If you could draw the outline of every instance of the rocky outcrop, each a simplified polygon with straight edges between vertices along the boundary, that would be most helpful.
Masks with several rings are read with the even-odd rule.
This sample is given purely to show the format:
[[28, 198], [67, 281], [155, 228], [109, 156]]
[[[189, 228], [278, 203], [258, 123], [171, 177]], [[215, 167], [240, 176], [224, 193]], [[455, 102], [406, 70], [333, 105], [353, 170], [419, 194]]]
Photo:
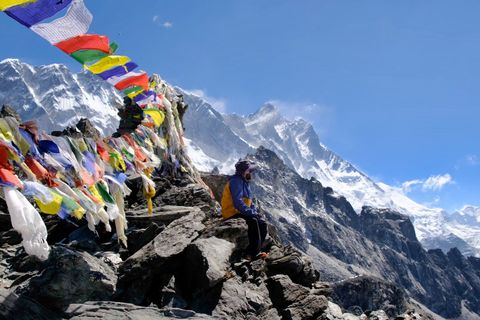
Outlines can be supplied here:
[[[7, 271], [0, 278], [9, 277], [14, 281], [1, 282], [0, 295], [4, 302], [0, 308], [0, 316], [19, 314], [19, 319], [41, 318], [58, 319], [64, 318], [79, 319], [104, 318], [161, 319], [181, 318], [190, 319], [359, 319], [328, 299], [335, 287], [318, 281], [319, 277], [309, 258], [293, 247], [285, 247], [273, 238], [269, 238], [264, 249], [271, 253], [266, 260], [257, 260], [250, 263], [238, 259], [245, 246], [246, 225], [244, 221], [235, 219], [224, 221], [218, 218], [210, 217], [198, 208], [190, 208], [189, 213], [174, 215], [175, 207], [163, 212], [172, 219], [158, 220], [147, 227], [141, 217], [143, 213], [139, 210], [137, 220], [132, 218], [131, 232], [135, 232], [140, 236], [132, 242], [142, 247], [134, 253], [126, 255], [124, 262], [120, 258], [123, 254], [104, 252], [105, 248], [111, 248], [110, 242], [100, 242], [95, 246], [102, 252], [91, 253], [77, 249], [78, 243], [65, 240], [63, 246], [55, 246], [48, 261], [40, 263], [24, 254], [14, 255], [15, 250], [22, 250], [19, 245], [5, 253]], [[370, 291], [359, 285], [357, 295], [372, 295], [379, 306], [385, 306], [392, 301], [390, 296]], [[364, 313], [361, 319], [380, 319], [372, 316], [370, 318]], [[176, 212], [184, 212], [189, 208], [179, 207]], [[149, 243], [141, 245], [148, 237], [153, 237]], [[78, 239], [83, 237], [76, 235], [69, 238]], [[142, 233], [146, 238], [140, 240]]]
[[201, 221], [206, 217], [202, 212], [194, 212], [189, 215], [183, 217], [173, 222], [151, 242], [137, 252], [123, 263], [119, 271], [119, 286], [117, 297], [124, 301], [131, 302], [142, 305], [147, 305], [155, 298], [151, 298], [150, 291], [155, 290], [154, 286], [161, 287], [167, 284], [173, 274], [175, 267], [178, 267], [176, 258], [198, 237], [200, 233], [205, 227]]
[[[325, 280], [336, 281], [347, 277], [363, 275], [375, 277], [394, 284], [404, 290], [407, 297], [412, 297], [442, 316], [449, 318], [461, 316], [462, 304], [469, 310], [480, 314], [478, 298], [479, 294], [479, 264], [474, 258], [465, 259], [455, 248], [446, 254], [440, 251], [427, 252], [417, 240], [413, 226], [409, 218], [393, 210], [364, 207], [361, 213], [357, 214], [345, 198], [336, 194], [331, 188], [325, 187], [315, 179], [305, 180], [288, 167], [272, 152], [264, 148], [259, 148], [256, 153], [248, 156], [260, 166], [255, 175], [253, 188], [261, 209], [268, 220], [278, 231], [278, 238], [305, 252], [312, 254], [317, 267]], [[217, 200], [220, 196], [227, 177], [206, 174], [203, 179], [211, 188]], [[375, 296], [373, 288], [367, 296]], [[395, 309], [396, 314], [403, 309]], [[379, 282], [373, 280], [372, 285]], [[334, 300], [341, 304], [342, 300]], [[363, 306], [369, 305], [362, 302]]]
[[19, 290], [25, 296], [35, 300], [48, 308], [61, 310], [73, 303], [82, 303], [91, 300], [106, 300], [110, 299], [114, 292], [116, 287], [117, 277], [112, 269], [102, 261], [85, 252], [75, 251], [61, 246], [53, 248], [49, 258], [41, 273], [31, 278], [25, 286]]
[[[377, 278], [362, 276], [356, 278], [350, 279], [336, 283], [332, 286], [333, 290], [332, 296], [333, 300], [346, 310], [351, 310], [359, 315], [365, 312], [373, 310], [383, 310], [390, 318], [400, 314], [406, 310], [408, 303], [404, 291], [396, 285], [389, 283]], [[364, 293], [360, 296], [358, 292]]]
[[53, 131], [51, 135], [58, 136], [69, 136], [75, 138], [90, 138], [96, 140], [100, 139], [101, 134], [92, 124], [89, 119], [83, 118], [78, 121], [78, 123], [74, 126], [70, 126], [66, 128], [62, 131]]
[[0, 117], [12, 117], [20, 123], [22, 122], [20, 115], [18, 114], [16, 110], [9, 105], [7, 104], [8, 105], [3, 105], [0, 111]]

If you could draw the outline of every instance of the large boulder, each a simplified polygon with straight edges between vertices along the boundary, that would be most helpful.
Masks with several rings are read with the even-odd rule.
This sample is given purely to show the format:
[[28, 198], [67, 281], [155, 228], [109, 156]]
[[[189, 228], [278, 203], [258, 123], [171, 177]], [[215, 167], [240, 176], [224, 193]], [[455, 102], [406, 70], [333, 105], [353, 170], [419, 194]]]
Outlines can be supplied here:
[[41, 273], [31, 278], [28, 282], [25, 287], [20, 290], [27, 296], [39, 302], [46, 307], [54, 309], [62, 309], [73, 303], [81, 303], [91, 300], [105, 300], [111, 298], [115, 290], [117, 278], [113, 270], [106, 264], [99, 259], [85, 252], [78, 252], [62, 246], [53, 247], [45, 268]]
[[288, 320], [315, 320], [324, 313], [328, 306], [328, 302], [327, 298], [323, 296], [310, 295], [301, 300], [296, 302], [289, 306], [283, 313], [283, 319]]
[[274, 246], [270, 252], [268, 257], [266, 260], [269, 275], [282, 274], [288, 275], [294, 282], [309, 287], [319, 279], [319, 273], [314, 268], [310, 259], [309, 258], [292, 247], [286, 247], [282, 248]]
[[175, 273], [175, 283], [176, 293], [185, 299], [193, 310], [195, 310], [206, 313], [210, 313], [215, 306], [215, 302], [218, 298], [218, 292], [221, 288], [221, 284], [229, 275], [230, 264], [229, 260], [232, 254], [234, 248], [233, 244], [225, 240], [212, 237], [199, 239], [188, 246], [183, 255], [181, 264]]
[[391, 318], [404, 312], [407, 308], [407, 302], [404, 291], [396, 285], [375, 277], [365, 276], [358, 277], [339, 282], [332, 285], [333, 290], [332, 297], [333, 301], [345, 309], [355, 309], [360, 313], [371, 310], [384, 310]]
[[122, 259], [126, 259], [135, 253], [146, 245], [150, 242], [159, 234], [164, 230], [164, 226], [156, 223], [152, 222], [149, 226], [144, 229], [137, 229], [129, 228], [129, 231], [127, 233], [127, 238], [128, 250], [122, 251]]
[[138, 304], [149, 304], [156, 297], [148, 297], [153, 290], [159, 290], [167, 284], [175, 271], [179, 266], [179, 256], [194, 240], [198, 238], [201, 232], [205, 227], [202, 222], [205, 218], [205, 214], [200, 211], [195, 211], [171, 223], [152, 241], [126, 260], [119, 269], [119, 281], [118, 285], [117, 298], [123, 301]]
[[221, 289], [215, 309], [212, 311], [212, 315], [225, 318], [226, 319], [254, 319], [265, 318], [267, 314], [273, 314], [268, 310], [272, 308], [272, 303], [270, 299], [268, 290], [264, 283], [255, 284], [250, 282], [243, 282], [236, 276], [225, 281]]
[[188, 247], [185, 256], [186, 262], [184, 271], [187, 271], [185, 276], [194, 278], [197, 281], [203, 282], [198, 288], [210, 288], [214, 286], [224, 279], [225, 275], [229, 267], [229, 260], [235, 245], [225, 240], [212, 237], [213, 238], [199, 239], [197, 240]]
[[248, 246], [248, 227], [243, 219], [232, 219], [224, 220], [221, 218], [216, 218], [214, 219], [210, 219], [206, 224], [207, 227], [205, 231], [202, 235], [202, 237], [215, 237], [226, 240], [230, 242], [235, 244], [235, 252], [239, 254]]
[[303, 300], [307, 296], [310, 294], [310, 290], [303, 286], [293, 283], [289, 277], [285, 275], [275, 275], [267, 280], [267, 287], [270, 293], [270, 297], [273, 303], [276, 308], [281, 310], [286, 308], [297, 301]]

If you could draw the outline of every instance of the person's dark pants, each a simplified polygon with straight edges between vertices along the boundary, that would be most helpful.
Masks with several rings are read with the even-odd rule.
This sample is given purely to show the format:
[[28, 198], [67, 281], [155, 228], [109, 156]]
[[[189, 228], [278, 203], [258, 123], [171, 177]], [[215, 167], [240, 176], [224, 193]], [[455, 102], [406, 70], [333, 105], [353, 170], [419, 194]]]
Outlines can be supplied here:
[[265, 221], [260, 216], [256, 215], [250, 216], [252, 215], [245, 215], [240, 213], [240, 214], [235, 215], [245, 220], [248, 226], [248, 232], [249, 244], [247, 248], [247, 253], [253, 257], [255, 257], [261, 250], [262, 245], [265, 240], [267, 233], [267, 225]]

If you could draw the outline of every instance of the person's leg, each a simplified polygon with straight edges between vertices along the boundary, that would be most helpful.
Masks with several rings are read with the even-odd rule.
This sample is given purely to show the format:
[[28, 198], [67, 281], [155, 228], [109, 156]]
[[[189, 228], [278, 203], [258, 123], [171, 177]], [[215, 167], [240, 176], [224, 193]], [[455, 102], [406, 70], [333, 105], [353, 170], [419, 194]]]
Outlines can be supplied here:
[[254, 217], [243, 215], [239, 215], [246, 221], [248, 228], [248, 232], [249, 244], [247, 248], [247, 253], [253, 258], [259, 253], [261, 244], [261, 237], [260, 230], [258, 222], [258, 220]]
[[260, 233], [260, 247], [262, 246], [265, 240], [268, 233], [267, 226], [267, 225], [266, 221], [261, 218], [259, 218], [258, 221]]

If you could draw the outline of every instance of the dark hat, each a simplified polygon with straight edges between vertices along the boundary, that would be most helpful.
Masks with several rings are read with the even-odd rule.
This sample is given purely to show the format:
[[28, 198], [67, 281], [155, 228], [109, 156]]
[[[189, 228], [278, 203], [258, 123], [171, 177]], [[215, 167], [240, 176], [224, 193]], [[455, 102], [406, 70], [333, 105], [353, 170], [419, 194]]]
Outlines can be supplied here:
[[250, 172], [254, 171], [257, 168], [254, 162], [247, 160], [240, 160], [235, 164], [236, 174], [242, 175], [248, 170], [250, 170]]

